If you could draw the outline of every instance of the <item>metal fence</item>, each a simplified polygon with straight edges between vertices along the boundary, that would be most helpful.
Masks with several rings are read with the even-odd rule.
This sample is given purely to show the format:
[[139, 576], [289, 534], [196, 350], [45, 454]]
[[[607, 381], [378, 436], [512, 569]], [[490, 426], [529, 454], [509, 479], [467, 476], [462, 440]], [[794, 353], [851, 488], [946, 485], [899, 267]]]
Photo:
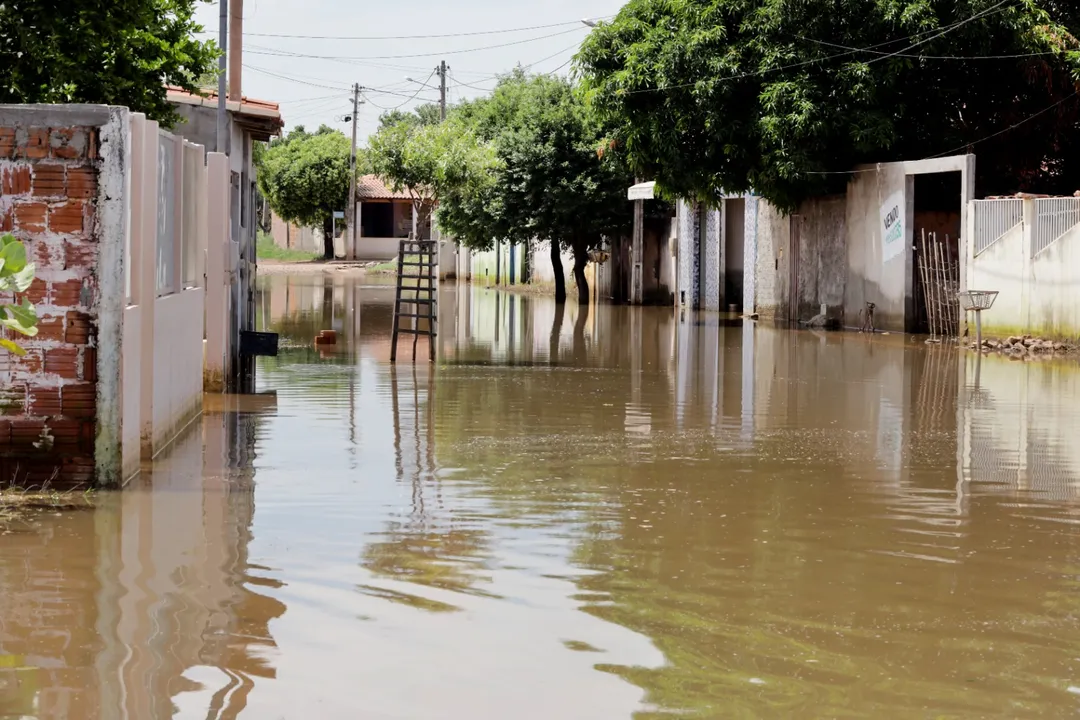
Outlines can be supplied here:
[[1018, 225], [1023, 222], [1023, 201], [1019, 199], [999, 199], [995, 200], [974, 200], [975, 225], [974, 236], [974, 252], [976, 256], [987, 249]]
[[1033, 258], [1047, 248], [1071, 229], [1080, 223], [1080, 198], [1040, 198], [1035, 201], [1036, 217], [1031, 251]]

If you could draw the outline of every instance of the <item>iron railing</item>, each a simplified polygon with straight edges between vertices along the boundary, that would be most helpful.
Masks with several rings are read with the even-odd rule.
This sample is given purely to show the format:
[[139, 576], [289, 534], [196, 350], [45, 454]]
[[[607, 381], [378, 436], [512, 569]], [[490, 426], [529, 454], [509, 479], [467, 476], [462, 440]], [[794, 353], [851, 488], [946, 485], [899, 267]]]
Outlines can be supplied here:
[[998, 199], [994, 200], [974, 200], [975, 223], [974, 238], [974, 252], [977, 256], [987, 249], [1018, 225], [1023, 222], [1023, 201], [1019, 199]]
[[1041, 198], [1036, 200], [1036, 217], [1031, 250], [1033, 258], [1051, 245], [1071, 229], [1080, 223], [1080, 198]]

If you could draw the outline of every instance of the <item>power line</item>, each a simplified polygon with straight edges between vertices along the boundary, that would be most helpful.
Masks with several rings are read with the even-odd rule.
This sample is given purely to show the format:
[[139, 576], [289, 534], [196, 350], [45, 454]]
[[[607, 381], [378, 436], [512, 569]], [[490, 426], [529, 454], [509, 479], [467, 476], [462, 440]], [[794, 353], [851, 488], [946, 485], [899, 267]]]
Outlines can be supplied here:
[[[385, 111], [391, 111], [399, 109], [416, 99], [416, 98], [424, 88], [423, 86], [427, 84], [435, 74], [437, 70], [433, 70], [413, 95], [399, 105], [392, 107], [386, 107], [374, 102], [370, 97], [363, 93], [366, 100], [375, 107]], [[362, 88], [362, 90], [367, 90], [366, 88]]]
[[743, 79], [762, 75], [772, 72], [796, 68], [849, 56], [855, 53], [869, 50], [933, 33], [932, 37], [920, 41], [895, 53], [889, 53], [873, 59], [864, 64], [871, 64], [897, 55], [920, 45], [938, 38], [967, 23], [991, 13], [999, 11], [1001, 7], [1012, 0], [1002, 0], [998, 4], [965, 19], [935, 30], [924, 31], [900, 38], [882, 42], [862, 48], [851, 49], [834, 55], [802, 61], [783, 66], [718, 78], [709, 77], [690, 82], [656, 88], [645, 88], [637, 90], [628, 90], [621, 93], [623, 95], [632, 95], [692, 87], [702, 80], [710, 79], [723, 81]]
[[266, 51], [249, 50], [248, 54], [284, 57], [330, 60], [377, 60], [417, 58], [485, 51], [525, 44], [560, 36], [585, 29], [579, 26], [568, 30], [506, 43], [473, 48], [454, 50], [443, 50], [423, 53], [377, 56], [333, 56], [308, 54], [274, 50]]
[[[280, 79], [312, 87], [347, 92], [349, 88], [321, 84], [302, 79], [291, 77], [261, 68], [253, 66], [243, 63], [243, 67], [256, 72]], [[332, 82], [330, 81], [318, 81], [321, 82]]]
[[[939, 56], [901, 53], [894, 56], [902, 57], [926, 60], [981, 60], [1018, 59], [1059, 54], [1059, 51], [1043, 51], [1039, 52], [976, 56], [954, 56], [945, 55]], [[866, 52], [879, 55], [885, 55], [889, 53], [866, 48], [853, 47], [802, 36], [793, 36], [801, 40], [831, 47], [859, 52]]]
[[966, 143], [956, 148], [931, 156], [925, 159], [932, 159], [952, 154], [960, 150], [970, 147], [1008, 132], [1058, 107], [1071, 99], [1080, 95], [1080, 90], [1075, 92], [1044, 109], [1004, 129], [991, 134], [973, 142]]
[[373, 41], [439, 39], [505, 34], [563, 27], [572, 25], [577, 26], [581, 24], [579, 20], [550, 24], [515, 28], [457, 33], [395, 36], [347, 36], [325, 35], [284, 34], [244, 32], [244, 37], [258, 37], [292, 39], [336, 40]]

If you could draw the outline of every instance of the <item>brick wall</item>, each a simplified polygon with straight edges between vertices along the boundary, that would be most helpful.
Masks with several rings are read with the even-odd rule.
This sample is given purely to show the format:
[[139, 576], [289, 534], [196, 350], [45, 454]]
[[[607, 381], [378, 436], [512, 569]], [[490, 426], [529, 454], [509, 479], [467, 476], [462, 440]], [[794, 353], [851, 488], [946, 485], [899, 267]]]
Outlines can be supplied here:
[[93, 481], [97, 383], [97, 324], [94, 314], [98, 252], [95, 222], [98, 181], [98, 129], [93, 127], [15, 127], [0, 127], [0, 232], [11, 232], [26, 244], [28, 255], [37, 267], [37, 277], [25, 296], [37, 307], [40, 334], [32, 339], [10, 336], [29, 350], [25, 358], [0, 353], [0, 486], [12, 481], [30, 487], [48, 481], [59, 487], [87, 484]]

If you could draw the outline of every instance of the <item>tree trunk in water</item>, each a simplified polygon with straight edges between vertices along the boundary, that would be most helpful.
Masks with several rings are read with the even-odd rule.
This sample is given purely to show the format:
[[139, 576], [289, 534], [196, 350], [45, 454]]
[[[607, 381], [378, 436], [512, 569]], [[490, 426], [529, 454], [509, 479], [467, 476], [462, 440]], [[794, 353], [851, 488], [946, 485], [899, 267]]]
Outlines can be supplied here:
[[561, 333], [566, 308], [565, 301], [558, 303], [556, 307], [555, 314], [549, 340], [549, 364], [556, 364], [559, 358], [559, 352]]
[[332, 217], [324, 220], [323, 226], [324, 242], [324, 260], [334, 260], [334, 247], [333, 224]]
[[580, 306], [573, 330], [573, 352], [574, 358], [577, 363], [583, 362], [586, 355], [585, 332], [589, 315], [589, 309], [587, 304]]
[[578, 304], [586, 307], [589, 303], [589, 290], [587, 280], [585, 274], [585, 270], [588, 260], [588, 253], [587, 246], [582, 243], [575, 243], [574, 248], [574, 262], [573, 271], [578, 293]]
[[555, 287], [555, 302], [560, 305], [566, 302], [567, 297], [565, 277], [562, 261], [559, 243], [553, 239], [550, 243], [550, 258], [554, 273]]

